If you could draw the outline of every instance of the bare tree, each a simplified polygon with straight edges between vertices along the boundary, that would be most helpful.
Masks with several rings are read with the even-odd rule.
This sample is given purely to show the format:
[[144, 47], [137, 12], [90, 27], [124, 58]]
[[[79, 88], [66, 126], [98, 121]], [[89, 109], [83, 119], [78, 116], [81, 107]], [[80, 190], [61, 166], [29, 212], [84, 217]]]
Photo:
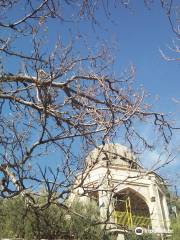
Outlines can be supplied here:
[[[64, 21], [72, 20], [75, 16], [80, 19], [89, 18], [95, 22], [94, 11], [99, 7], [108, 8], [99, 1], [75, 1], [56, 1], [52, 0], [32, 1], [9, 0], [0, 2], [1, 13], [0, 18], [0, 29], [1, 33], [0, 42], [1, 61], [0, 84], [0, 138], [1, 148], [0, 159], [1, 197], [8, 198], [20, 194], [26, 198], [29, 204], [38, 205], [35, 197], [41, 188], [45, 188], [47, 195], [47, 205], [56, 199], [61, 199], [60, 205], [64, 207], [63, 202], [71, 190], [77, 172], [84, 167], [83, 161], [86, 152], [98, 145], [103, 144], [117, 136], [119, 130], [123, 133], [125, 138], [132, 148], [134, 139], [138, 139], [138, 143], [146, 147], [153, 147], [140, 134], [136, 129], [136, 121], [148, 122], [158, 129], [167, 144], [172, 133], [172, 127], [166, 120], [164, 114], [151, 111], [150, 106], [145, 101], [146, 94], [143, 89], [133, 90], [133, 84], [135, 73], [135, 69], [132, 65], [118, 77], [111, 73], [111, 56], [105, 46], [95, 53], [91, 50], [86, 54], [79, 53], [74, 46], [72, 40], [70, 44], [63, 44], [60, 39], [52, 46], [44, 40], [44, 30], [49, 21], [54, 20], [60, 24]], [[68, 18], [64, 14], [66, 5], [74, 8], [73, 15]], [[28, 48], [23, 46], [26, 41], [30, 42]], [[119, 1], [122, 6], [127, 5], [126, 1]], [[82, 184], [87, 175], [83, 175], [80, 184]], [[23, 13], [19, 10], [23, 8]]]
[[173, 34], [174, 34], [174, 38], [173, 40], [165, 50], [160, 49], [160, 52], [163, 58], [167, 61], [178, 61], [180, 60], [179, 56], [180, 48], [179, 50], [180, 28], [179, 22], [180, 16], [180, 6], [178, 2], [179, 1], [168, 0], [164, 1], [164, 0], [159, 1], [161, 2], [162, 9], [163, 9], [166, 15]]

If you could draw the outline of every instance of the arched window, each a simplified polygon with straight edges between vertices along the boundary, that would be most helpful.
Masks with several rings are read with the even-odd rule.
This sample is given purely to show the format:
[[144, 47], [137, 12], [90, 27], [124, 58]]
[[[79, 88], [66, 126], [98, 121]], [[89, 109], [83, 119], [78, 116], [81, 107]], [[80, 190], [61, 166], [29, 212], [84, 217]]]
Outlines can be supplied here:
[[116, 223], [125, 226], [129, 228], [134, 227], [138, 227], [138, 226], [146, 228], [151, 228], [150, 212], [147, 204], [141, 195], [132, 189], [131, 188], [127, 188], [117, 193], [113, 196], [114, 202], [114, 215]]

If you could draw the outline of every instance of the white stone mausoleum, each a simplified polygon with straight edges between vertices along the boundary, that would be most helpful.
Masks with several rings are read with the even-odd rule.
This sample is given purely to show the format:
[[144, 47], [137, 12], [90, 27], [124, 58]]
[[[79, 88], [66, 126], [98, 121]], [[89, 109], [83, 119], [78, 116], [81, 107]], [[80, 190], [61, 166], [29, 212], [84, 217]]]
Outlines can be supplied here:
[[119, 144], [106, 144], [98, 147], [91, 151], [87, 156], [85, 170], [77, 176], [77, 181], [75, 185], [80, 183], [83, 180], [82, 184], [72, 192], [70, 197], [72, 201], [74, 199], [78, 196], [81, 201], [89, 201], [88, 199], [97, 203], [100, 210], [100, 215], [102, 219], [107, 220], [110, 230], [122, 233], [129, 230], [133, 230], [138, 227], [142, 228], [144, 232], [151, 232], [156, 233], [162, 236], [170, 233], [170, 223], [168, 207], [166, 197], [166, 188], [163, 179], [154, 172], [145, 170], [138, 162], [134, 154], [128, 149], [126, 147]]

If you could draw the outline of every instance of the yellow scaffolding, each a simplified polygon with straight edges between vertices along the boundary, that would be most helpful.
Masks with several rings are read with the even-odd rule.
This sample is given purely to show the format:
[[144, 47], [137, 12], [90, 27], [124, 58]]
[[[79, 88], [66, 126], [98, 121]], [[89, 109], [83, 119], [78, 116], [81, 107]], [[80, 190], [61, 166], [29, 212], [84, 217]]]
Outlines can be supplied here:
[[140, 226], [145, 228], [149, 228], [151, 225], [151, 219], [147, 217], [137, 215], [133, 215], [131, 209], [131, 204], [129, 196], [126, 200], [120, 200], [120, 201], [125, 203], [126, 212], [116, 211], [116, 209], [113, 213], [113, 217], [115, 221], [116, 224], [129, 228]]
[[133, 226], [133, 222], [131, 208], [130, 198], [128, 197], [126, 201], [125, 200], [127, 214], [128, 222], [128, 226], [131, 227]]

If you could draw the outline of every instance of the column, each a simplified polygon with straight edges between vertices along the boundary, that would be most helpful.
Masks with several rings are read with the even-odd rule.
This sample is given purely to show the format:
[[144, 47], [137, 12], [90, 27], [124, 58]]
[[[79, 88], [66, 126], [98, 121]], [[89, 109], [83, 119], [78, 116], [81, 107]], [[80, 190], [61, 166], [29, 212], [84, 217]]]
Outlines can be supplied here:
[[149, 208], [151, 219], [152, 227], [152, 231], [155, 232], [159, 232], [159, 233], [163, 231], [164, 230], [164, 226], [163, 221], [161, 207], [159, 196], [158, 190], [156, 184], [152, 183], [151, 185], [150, 183], [149, 189], [150, 195]]

